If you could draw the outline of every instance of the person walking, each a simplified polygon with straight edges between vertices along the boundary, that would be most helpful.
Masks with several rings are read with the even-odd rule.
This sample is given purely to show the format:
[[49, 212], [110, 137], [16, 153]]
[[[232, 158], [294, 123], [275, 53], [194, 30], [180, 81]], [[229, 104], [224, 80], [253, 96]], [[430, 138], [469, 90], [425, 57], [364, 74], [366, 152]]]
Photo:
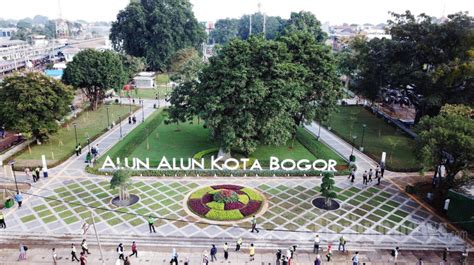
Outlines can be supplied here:
[[381, 178], [385, 177], [384, 176], [385, 167], [385, 163], [380, 163], [380, 166]]
[[29, 181], [30, 177], [30, 173], [31, 173], [29, 168], [27, 168], [29, 167], [25, 168], [24, 172], [25, 172], [26, 177]]
[[257, 221], [255, 215], [252, 218], [251, 222], [252, 228], [251, 232], [252, 234], [255, 230], [258, 234], [259, 233], [259, 229], [257, 227]]
[[353, 169], [351, 172], [351, 183], [354, 183], [355, 179], [356, 171], [356, 169]]
[[131, 265], [131, 263], [129, 259], [129, 257], [125, 257], [124, 264], [125, 265]]
[[368, 184], [368, 178], [367, 180], [368, 175], [367, 174], [367, 170], [365, 170], [363, 174], [363, 184], [366, 185]]
[[282, 257], [282, 253], [280, 249], [278, 249], [276, 253], [276, 264], [279, 265]]
[[319, 234], [316, 234], [315, 239], [314, 237], [313, 253], [319, 254], [319, 250], [320, 240]]
[[446, 262], [447, 262], [448, 257], [449, 253], [449, 249], [446, 247], [443, 252], [443, 261]]
[[322, 263], [321, 258], [319, 254], [317, 254], [314, 262], [314, 265], [321, 265]]
[[236, 248], [235, 251], [240, 251], [240, 249], [242, 245], [243, 241], [241, 237], [237, 240], [236, 244]]
[[255, 248], [253, 243], [250, 244], [249, 253], [250, 257], [250, 261], [254, 261], [255, 259]]
[[215, 245], [213, 244], [210, 251], [211, 261], [212, 263], [215, 259], [217, 261], [216, 255], [217, 253], [217, 249]]
[[76, 156], [79, 156], [81, 154], [81, 150], [82, 148], [80, 144], [77, 144], [77, 145], [75, 149]]
[[76, 252], [77, 254], [76, 248], [73, 242], [71, 245], [71, 261], [79, 261], [77, 262], [81, 261], [77, 258]]
[[87, 239], [83, 239], [82, 243], [81, 244], [82, 251], [85, 255], [86, 254], [90, 255], [91, 253], [89, 251], [88, 246], [86, 240]]
[[19, 256], [18, 261], [26, 260], [27, 259], [26, 252], [28, 248], [21, 243], [20, 242], [19, 249]]
[[148, 222], [150, 233], [156, 233], [155, 226], [154, 228], [155, 218], [154, 220], [153, 216], [150, 215], [148, 218]]
[[397, 263], [399, 252], [399, 247], [395, 247], [397, 248], [393, 249], [391, 254], [393, 258], [393, 261], [396, 265]]
[[355, 265], [359, 265], [359, 252], [356, 251], [354, 256], [352, 258], [352, 264]]
[[175, 247], [174, 249], [173, 247], [173, 251], [172, 252], [170, 264], [178, 265], [178, 254]]
[[330, 262], [332, 255], [332, 246], [330, 243], [327, 248], [327, 252], [326, 257], [328, 262]]
[[134, 255], [135, 255], [136, 259], [138, 256], [136, 255], [138, 255], [136, 242], [134, 241], [133, 241], [131, 246], [132, 254], [129, 255], [130, 257]]
[[119, 256], [118, 257], [119, 261], [120, 259], [123, 260], [124, 260], [124, 251], [122, 243], [119, 243], [119, 244], [116, 250]]
[[53, 249], [52, 247], [52, 256], [53, 264], [56, 265], [57, 265], [57, 254], [54, 247]]
[[344, 236], [341, 236], [339, 239], [339, 243], [338, 250], [341, 251], [341, 246], [342, 248], [342, 252], [345, 252], [346, 238], [345, 240]]
[[2, 211], [0, 211], [0, 228], [2, 228], [6, 229], [6, 226], [5, 217]]
[[17, 192], [17, 193], [14, 198], [15, 200], [18, 204], [18, 208], [21, 208], [23, 199], [22, 194], [21, 196], [20, 192]]
[[81, 252], [80, 255], [80, 265], [87, 265], [87, 258], [84, 252]]
[[368, 180], [371, 184], [372, 181], [373, 171], [371, 167], [368, 173]]
[[224, 255], [224, 259], [227, 260], [228, 260], [228, 253], [229, 255], [228, 251], [228, 247], [229, 248], [227, 243], [226, 241], [223, 247]]
[[204, 251], [202, 258], [202, 264], [204, 265], [208, 265], [209, 263], [209, 259], [206, 252]]
[[380, 168], [378, 164], [375, 170], [375, 177], [377, 180], [377, 185], [380, 185]]
[[34, 178], [34, 182], [35, 182], [40, 180], [40, 171], [39, 167], [36, 167], [35, 169], [34, 176], [35, 174]]
[[419, 258], [418, 263], [417, 261], [416, 265], [424, 265], [424, 262], [422, 258]]

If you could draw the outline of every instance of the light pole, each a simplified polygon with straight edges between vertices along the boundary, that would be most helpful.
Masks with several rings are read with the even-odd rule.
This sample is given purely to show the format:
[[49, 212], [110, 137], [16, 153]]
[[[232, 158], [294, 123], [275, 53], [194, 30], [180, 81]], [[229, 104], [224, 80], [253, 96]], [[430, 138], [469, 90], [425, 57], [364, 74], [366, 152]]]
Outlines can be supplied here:
[[19, 193], [19, 189], [18, 188], [16, 176], [14, 168], [15, 161], [13, 160], [12, 159], [9, 163], [11, 167], [11, 168], [14, 178], [16, 189], [17, 194]]
[[351, 158], [353, 156], [353, 152], [355, 143], [355, 139], [358, 137], [355, 135], [353, 135], [352, 138], [352, 145]]
[[73, 123], [75, 135], [76, 148], [78, 146], [78, 142], [77, 131], [76, 126], [77, 128], [77, 123], [75, 122]]
[[109, 106], [107, 105], [106, 104], [107, 119], [107, 123], [108, 125], [107, 127], [109, 130], [110, 126], [109, 111]]
[[318, 131], [318, 136], [317, 138], [319, 141], [321, 132], [322, 121], [320, 121]]
[[88, 150], [90, 154], [91, 152], [90, 142], [90, 138], [88, 135], [87, 139], [88, 145]]
[[132, 114], [132, 100], [129, 94], [129, 113]]
[[120, 134], [120, 138], [122, 138], [122, 129], [121, 122], [121, 118], [119, 115], [119, 120]]
[[364, 140], [365, 130], [367, 126], [366, 124], [361, 125], [363, 126], [362, 136], [361, 139], [361, 143], [360, 150], [362, 153], [364, 149], [363, 144], [364, 146]]
[[141, 100], [142, 112], [142, 122], [144, 122], [144, 100]]

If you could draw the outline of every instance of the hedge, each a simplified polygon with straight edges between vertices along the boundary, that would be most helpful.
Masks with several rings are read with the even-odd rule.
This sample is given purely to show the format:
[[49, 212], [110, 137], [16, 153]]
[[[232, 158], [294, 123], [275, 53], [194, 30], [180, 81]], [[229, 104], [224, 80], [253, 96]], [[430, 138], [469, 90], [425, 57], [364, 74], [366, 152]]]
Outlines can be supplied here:
[[217, 210], [224, 210], [224, 208], [225, 204], [220, 202], [212, 201], [208, 203], [205, 204], [209, 207], [209, 208]]
[[243, 204], [248, 204], [249, 201], [249, 197], [246, 195], [238, 195], [239, 199], [239, 203], [240, 202]]
[[240, 220], [244, 218], [244, 217], [240, 211], [241, 210], [220, 210], [212, 209], [204, 216], [207, 218], [212, 220], [223, 221], [236, 220]]
[[261, 195], [252, 189], [246, 187], [240, 190], [245, 193], [250, 199], [250, 200], [259, 201], [263, 201], [263, 199]]

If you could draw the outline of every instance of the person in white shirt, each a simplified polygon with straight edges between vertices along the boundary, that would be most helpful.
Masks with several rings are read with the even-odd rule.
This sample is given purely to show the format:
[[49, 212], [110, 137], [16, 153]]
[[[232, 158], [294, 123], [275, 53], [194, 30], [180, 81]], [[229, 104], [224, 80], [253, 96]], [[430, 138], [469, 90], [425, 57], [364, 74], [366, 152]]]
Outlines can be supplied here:
[[314, 241], [313, 253], [314, 253], [318, 254], [319, 252], [320, 239], [319, 234], [316, 234]]
[[228, 258], [228, 247], [229, 249], [227, 242], [224, 244], [223, 251], [224, 249], [224, 259], [227, 260]]

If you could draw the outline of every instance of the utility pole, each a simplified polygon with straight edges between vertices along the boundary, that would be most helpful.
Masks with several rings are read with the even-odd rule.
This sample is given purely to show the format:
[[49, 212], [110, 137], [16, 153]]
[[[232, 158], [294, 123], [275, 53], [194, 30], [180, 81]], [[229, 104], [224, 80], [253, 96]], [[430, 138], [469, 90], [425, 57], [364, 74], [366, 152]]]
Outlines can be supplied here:
[[94, 216], [92, 212], [91, 213], [92, 222], [93, 224], [95, 233], [99, 248], [99, 253], [100, 251], [102, 265], [105, 265], [105, 263], [103, 255], [102, 248], [100, 242], [99, 236], [96, 228]]

